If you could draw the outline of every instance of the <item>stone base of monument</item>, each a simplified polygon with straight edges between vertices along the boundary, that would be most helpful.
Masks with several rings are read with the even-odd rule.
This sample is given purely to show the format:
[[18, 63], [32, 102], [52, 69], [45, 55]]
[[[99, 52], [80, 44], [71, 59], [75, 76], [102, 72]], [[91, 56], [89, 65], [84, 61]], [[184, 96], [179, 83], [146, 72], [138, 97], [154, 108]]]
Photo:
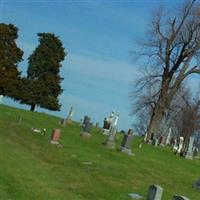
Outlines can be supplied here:
[[50, 144], [57, 145], [59, 145], [59, 142], [54, 140], [50, 140]]
[[81, 132], [80, 136], [84, 138], [90, 138], [91, 136], [91, 134], [86, 132]]
[[103, 129], [103, 133], [102, 131], [103, 134], [108, 136], [109, 134], [109, 129]]
[[122, 147], [122, 145], [119, 149], [120, 151], [128, 155], [133, 156], [134, 156], [134, 153], [132, 153], [131, 149], [129, 149], [125, 147]]
[[107, 141], [102, 144], [104, 145], [108, 148], [111, 149], [115, 149], [115, 143], [112, 141]]

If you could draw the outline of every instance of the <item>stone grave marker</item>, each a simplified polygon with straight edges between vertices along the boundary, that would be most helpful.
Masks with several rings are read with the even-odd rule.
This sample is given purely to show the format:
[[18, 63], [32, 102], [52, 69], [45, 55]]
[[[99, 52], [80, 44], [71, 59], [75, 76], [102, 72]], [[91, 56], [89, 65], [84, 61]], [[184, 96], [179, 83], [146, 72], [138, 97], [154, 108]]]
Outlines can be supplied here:
[[61, 133], [61, 130], [59, 129], [55, 129], [52, 131], [50, 143], [53, 144], [59, 144], [60, 137]]
[[180, 155], [182, 152], [184, 140], [184, 137], [180, 137], [179, 139], [179, 143], [178, 148], [176, 153]]
[[190, 199], [184, 196], [182, 196], [174, 195], [172, 200], [188, 200]]
[[86, 115], [85, 114], [83, 121], [83, 126], [89, 122], [90, 122], [90, 118]]
[[90, 118], [89, 117], [85, 118], [87, 119], [85, 122], [83, 129], [81, 133], [81, 137], [85, 138], [89, 138], [91, 136], [90, 131], [91, 131], [92, 123], [90, 122]]
[[114, 112], [112, 112], [110, 116], [106, 118], [104, 118], [103, 129], [103, 134], [105, 135], [109, 135], [109, 131], [113, 122], [114, 118]]
[[147, 196], [147, 200], [161, 200], [163, 191], [163, 188], [157, 185], [151, 185], [149, 188]]
[[66, 119], [67, 124], [68, 123], [72, 123], [72, 118], [74, 111], [74, 109], [72, 105], [70, 109], [70, 110]]
[[200, 179], [198, 180], [193, 184], [193, 188], [200, 191]]
[[105, 144], [108, 148], [113, 149], [115, 148], [115, 138], [117, 125], [119, 117], [119, 115], [117, 115], [113, 121], [110, 127], [108, 137], [106, 141], [107, 142], [102, 143]]
[[0, 96], [0, 104], [4, 103], [3, 102], [3, 97], [5, 96], [1, 95]]
[[66, 120], [65, 119], [61, 119], [60, 121], [60, 125], [65, 126]]
[[172, 133], [172, 129], [170, 127], [169, 130], [165, 143], [166, 145], [170, 145], [171, 137]]
[[195, 139], [194, 137], [190, 137], [189, 142], [188, 148], [185, 156], [186, 159], [193, 159], [194, 151], [193, 152], [193, 147]]
[[124, 134], [124, 136], [121, 144], [120, 151], [128, 154], [129, 155], [133, 155], [131, 151], [131, 143], [133, 139], [133, 130], [131, 129], [129, 129], [127, 134]]

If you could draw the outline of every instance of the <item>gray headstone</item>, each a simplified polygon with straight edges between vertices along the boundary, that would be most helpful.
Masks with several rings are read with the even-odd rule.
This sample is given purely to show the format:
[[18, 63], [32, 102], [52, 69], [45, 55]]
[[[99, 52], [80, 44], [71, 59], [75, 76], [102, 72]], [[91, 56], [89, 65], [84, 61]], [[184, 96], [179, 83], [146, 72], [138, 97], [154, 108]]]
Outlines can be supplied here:
[[90, 122], [90, 117], [89, 117], [86, 115], [83, 120], [83, 125], [84, 125]]
[[195, 190], [200, 190], [200, 179], [198, 180], [193, 184], [193, 188], [197, 189]]
[[128, 134], [125, 134], [123, 138], [121, 146], [126, 148], [129, 149], [131, 148], [131, 143], [133, 139], [133, 134], [132, 130], [129, 130]]
[[67, 120], [72, 120], [72, 118], [74, 110], [73, 105], [70, 109], [69, 114], [68, 112]]
[[91, 127], [92, 127], [92, 123], [88, 122], [84, 125], [83, 130], [83, 132], [90, 133]]
[[147, 196], [147, 200], [161, 200], [163, 191], [163, 188], [157, 185], [151, 185], [149, 188]]
[[188, 200], [190, 199], [184, 196], [180, 196], [176, 195], [172, 197], [174, 198], [171, 200]]

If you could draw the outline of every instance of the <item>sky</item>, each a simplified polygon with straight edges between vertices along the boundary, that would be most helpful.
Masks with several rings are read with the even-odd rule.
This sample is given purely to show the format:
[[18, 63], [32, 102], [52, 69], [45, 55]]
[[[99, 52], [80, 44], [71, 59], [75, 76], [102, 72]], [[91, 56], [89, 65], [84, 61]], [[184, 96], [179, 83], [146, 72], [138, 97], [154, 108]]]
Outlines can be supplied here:
[[[154, 9], [161, 5], [173, 8], [178, 5], [181, 1], [170, 0], [166, 1], [150, 0], [98, 1], [67, 1], [26, 0], [0, 0], [0, 18], [1, 22], [15, 24], [19, 29], [17, 43], [20, 48], [24, 51], [23, 61], [19, 65], [19, 70], [22, 71], [22, 75], [25, 76], [27, 68], [27, 58], [31, 54], [38, 44], [37, 32], [51, 32], [59, 36], [65, 48], [68, 53], [62, 65], [60, 74], [64, 79], [62, 82], [62, 87], [64, 91], [59, 98], [62, 106], [59, 112], [48, 111], [44, 109], [36, 108], [39, 111], [48, 113], [62, 117], [66, 117], [72, 105], [74, 108], [74, 112], [73, 119], [78, 121], [86, 115], [89, 115], [94, 123], [98, 122], [102, 124], [104, 118], [108, 116], [113, 111], [120, 114], [118, 129], [129, 129], [134, 121], [134, 116], [130, 116], [132, 105], [130, 94], [134, 87], [134, 82], [140, 75], [140, 66], [134, 62], [133, 57], [130, 52], [136, 48], [135, 41], [139, 38], [145, 37], [146, 32]], [[9, 99], [3, 99], [4, 104], [15, 106], [20, 108], [29, 109], [27, 105], [21, 105]], [[197, 76], [194, 76], [188, 81], [195, 91], [197, 87]]]

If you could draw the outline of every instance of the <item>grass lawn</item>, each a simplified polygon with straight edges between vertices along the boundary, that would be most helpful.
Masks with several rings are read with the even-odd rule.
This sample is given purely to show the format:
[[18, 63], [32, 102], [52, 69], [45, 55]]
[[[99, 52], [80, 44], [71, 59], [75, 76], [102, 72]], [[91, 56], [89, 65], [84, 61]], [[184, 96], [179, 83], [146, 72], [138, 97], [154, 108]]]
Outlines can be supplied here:
[[[131, 157], [115, 150], [108, 150], [102, 144], [106, 138], [99, 129], [93, 128], [92, 133], [92, 137], [88, 140], [80, 139], [80, 133], [81, 127], [75, 124], [67, 125], [62, 129], [61, 138], [61, 142], [65, 148], [58, 148], [48, 143], [53, 128], [59, 128], [59, 118], [40, 113], [35, 113], [0, 105], [0, 182], [0, 199], [3, 200], [129, 200], [127, 193], [132, 192], [145, 196], [150, 184], [157, 184], [163, 187], [164, 191], [162, 200], [171, 200], [174, 194], [186, 195], [191, 200], [200, 200], [200, 191], [195, 191], [192, 187], [192, 183], [200, 177], [200, 160], [188, 160], [174, 155], [169, 148], [156, 148], [145, 144], [142, 149], [138, 149], [139, 139], [135, 139], [132, 145], [135, 156]], [[34, 134], [30, 131], [31, 127], [42, 128], [46, 128], [48, 133], [44, 136]], [[117, 135], [117, 148], [122, 140], [122, 135]], [[22, 122], [18, 123], [19, 116], [22, 116]], [[84, 162], [93, 162], [90, 165], [84, 164]]]

